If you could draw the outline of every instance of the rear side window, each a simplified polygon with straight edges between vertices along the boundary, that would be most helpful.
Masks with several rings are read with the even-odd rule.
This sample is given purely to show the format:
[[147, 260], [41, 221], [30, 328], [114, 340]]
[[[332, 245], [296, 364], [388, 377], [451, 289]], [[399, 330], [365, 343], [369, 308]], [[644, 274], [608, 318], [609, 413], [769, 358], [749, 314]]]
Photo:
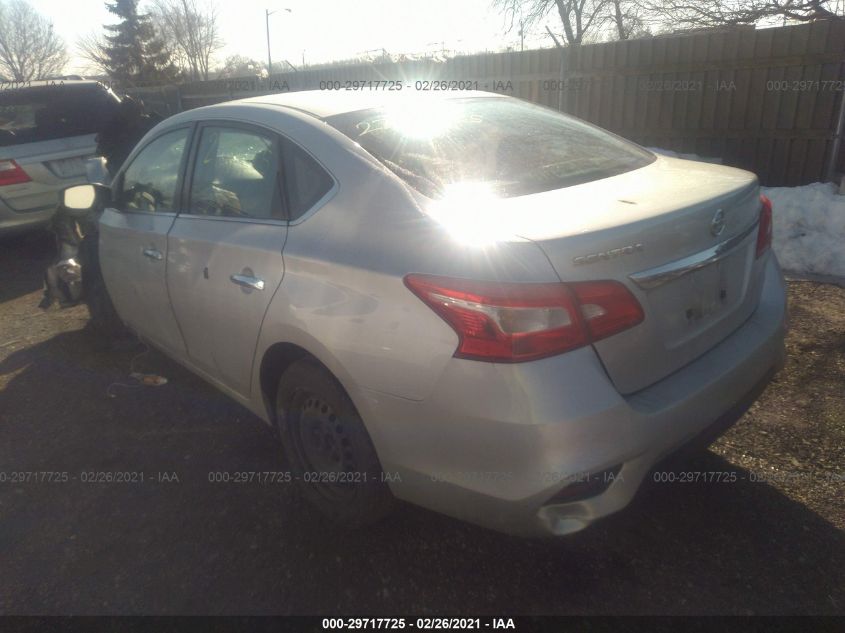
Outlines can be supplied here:
[[303, 215], [332, 189], [334, 182], [331, 176], [304, 150], [292, 142], [285, 140], [283, 144], [284, 164], [284, 185], [289, 218], [293, 220]]
[[119, 208], [123, 210], [155, 213], [175, 211], [175, 200], [182, 160], [184, 155], [189, 132], [189, 128], [182, 128], [162, 135], [146, 145], [134, 159], [123, 174], [118, 203]]
[[613, 176], [645, 166], [654, 160], [654, 156], [638, 146], [590, 124], [554, 111], [514, 99], [481, 97], [432, 100], [417, 98], [397, 102], [396, 107], [364, 110], [329, 117], [328, 122], [356, 142], [409, 184], [427, 196], [439, 198], [448, 193], [451, 186], [467, 184], [480, 185], [501, 197], [525, 195], [579, 184]]
[[209, 126], [203, 129], [191, 186], [190, 210], [192, 214], [226, 217], [281, 219], [280, 194], [278, 183], [278, 169], [274, 138], [268, 134], [242, 129]]
[[112, 119], [118, 113], [119, 101], [115, 95], [100, 85], [56, 85], [6, 90], [0, 90], [0, 147], [99, 133], [103, 125]]

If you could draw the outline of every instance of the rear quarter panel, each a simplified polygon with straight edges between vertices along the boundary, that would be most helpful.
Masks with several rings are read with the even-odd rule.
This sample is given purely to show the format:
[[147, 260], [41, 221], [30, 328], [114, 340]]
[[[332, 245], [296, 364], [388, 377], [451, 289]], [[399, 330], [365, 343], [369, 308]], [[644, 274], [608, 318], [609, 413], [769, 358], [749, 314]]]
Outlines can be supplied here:
[[314, 212], [291, 224], [284, 250], [285, 276], [271, 303], [263, 324], [253, 368], [253, 403], [261, 402], [259, 374], [262, 357], [273, 344], [284, 342], [296, 344], [313, 354], [333, 372], [356, 403], [363, 388], [417, 401], [426, 397], [452, 358], [459, 339], [452, 329], [404, 286], [404, 275], [413, 272], [472, 278], [520, 281], [559, 281], [543, 252], [529, 240], [517, 240], [482, 246], [463, 245], [419, 209], [416, 194], [351, 141], [331, 128], [321, 130], [322, 122], [303, 121], [308, 129], [279, 128], [282, 132], [305, 147], [331, 172], [338, 185], [334, 197]]

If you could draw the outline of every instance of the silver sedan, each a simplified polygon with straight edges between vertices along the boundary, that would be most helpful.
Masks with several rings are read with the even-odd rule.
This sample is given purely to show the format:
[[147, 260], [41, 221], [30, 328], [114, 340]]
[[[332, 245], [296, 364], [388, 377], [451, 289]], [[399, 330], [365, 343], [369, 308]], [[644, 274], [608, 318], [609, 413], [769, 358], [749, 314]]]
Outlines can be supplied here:
[[[511, 98], [478, 92], [439, 94], [305, 92], [259, 97], [192, 110], [172, 117], [151, 131], [128, 158], [105, 196], [98, 240], [102, 276], [91, 274], [89, 301], [97, 323], [128, 328], [241, 403], [279, 431], [288, 479], [325, 514], [355, 527], [383, 517], [397, 498], [489, 527], [517, 534], [568, 534], [625, 507], [659, 460], [689, 443], [705, 443], [737, 419], [783, 363], [786, 320], [784, 282], [771, 246], [772, 210], [753, 174], [733, 168], [662, 157], [582, 121]], [[66, 190], [66, 206], [86, 207], [94, 200], [90, 186]]]

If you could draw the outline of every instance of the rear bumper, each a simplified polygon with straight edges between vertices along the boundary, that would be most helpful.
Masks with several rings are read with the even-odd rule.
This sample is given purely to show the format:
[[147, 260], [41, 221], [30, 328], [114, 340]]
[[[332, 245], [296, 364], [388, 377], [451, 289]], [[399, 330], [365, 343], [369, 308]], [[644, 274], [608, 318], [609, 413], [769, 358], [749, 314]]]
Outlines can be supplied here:
[[[57, 205], [33, 211], [19, 212], [12, 209], [0, 199], [0, 236], [4, 236], [45, 227], [49, 224], [55, 214]], [[56, 197], [58, 204], [58, 194]]]
[[[358, 404], [386, 472], [391, 473], [391, 488], [397, 497], [446, 514], [506, 532], [530, 535], [558, 535], [576, 532], [600, 518], [621, 510], [631, 501], [648, 472], [663, 457], [698, 437], [723, 430], [738, 419], [785, 361], [786, 300], [784, 282], [774, 255], [769, 255], [760, 303], [752, 316], [728, 338], [689, 365], [638, 393], [622, 397], [614, 387], [591, 347], [534, 363], [499, 365], [453, 359], [430, 399], [413, 401], [373, 392], [361, 392]], [[609, 471], [619, 472], [592, 497], [558, 504], [550, 500], [585, 475]]]

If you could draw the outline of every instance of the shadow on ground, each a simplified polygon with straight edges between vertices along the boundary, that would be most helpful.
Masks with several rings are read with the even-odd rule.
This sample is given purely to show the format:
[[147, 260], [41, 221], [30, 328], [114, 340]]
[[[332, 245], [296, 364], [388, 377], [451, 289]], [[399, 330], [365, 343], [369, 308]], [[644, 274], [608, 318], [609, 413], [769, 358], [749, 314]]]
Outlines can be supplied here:
[[43, 273], [55, 250], [55, 241], [52, 235], [46, 231], [37, 231], [28, 233], [0, 238], [0, 264], [2, 268], [0, 288], [0, 303], [2, 303], [43, 288]]
[[[110, 383], [125, 381], [130, 362], [139, 350], [97, 351], [97, 339], [85, 329], [61, 333], [40, 344], [11, 353], [0, 364], [0, 380], [8, 381], [0, 396], [0, 463], [3, 471], [46, 471], [68, 474], [65, 482], [0, 483], [0, 541], [3, 545], [0, 609], [6, 613], [224, 613], [253, 614], [276, 613], [775, 613], [842, 612], [845, 581], [845, 535], [814, 513], [710, 452], [666, 467], [676, 470], [735, 471], [735, 483], [651, 484], [629, 510], [567, 540], [529, 541], [507, 537], [405, 505], [387, 521], [364, 531], [348, 533], [329, 525], [304, 506], [286, 485], [211, 483], [208, 473], [277, 470], [282, 466], [273, 436], [254, 416], [155, 352], [136, 359], [136, 368], [163, 373], [171, 382], [162, 388], [113, 388], [116, 398], [105, 395]], [[144, 473], [144, 483], [85, 483], [86, 472]]]

